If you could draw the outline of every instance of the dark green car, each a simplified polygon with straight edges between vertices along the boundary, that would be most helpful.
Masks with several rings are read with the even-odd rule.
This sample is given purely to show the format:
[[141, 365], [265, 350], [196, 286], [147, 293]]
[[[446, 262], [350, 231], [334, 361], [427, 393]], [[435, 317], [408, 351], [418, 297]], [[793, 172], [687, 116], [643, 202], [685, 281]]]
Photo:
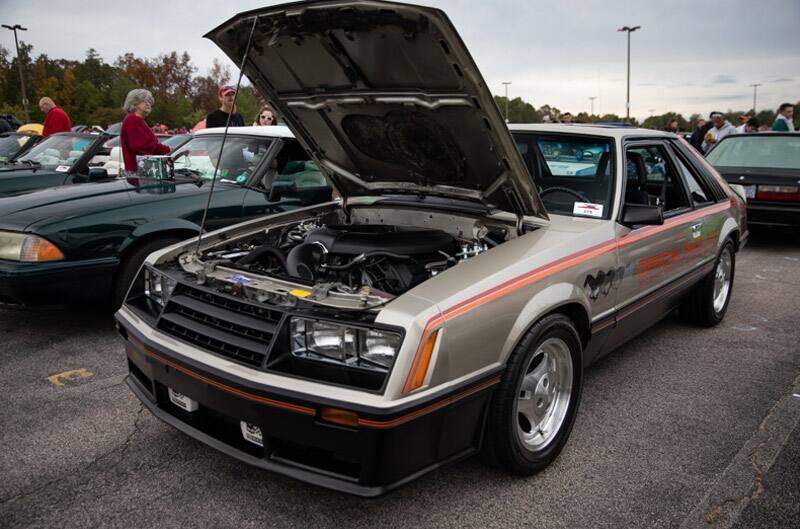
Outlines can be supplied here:
[[10, 163], [0, 166], [0, 197], [18, 194], [40, 189], [65, 185], [105, 180], [109, 179], [109, 174], [102, 168], [109, 158], [110, 149], [104, 144], [114, 136], [103, 134], [71, 133], [58, 133], [43, 139], [23, 155], [17, 157]]
[[[208, 198], [223, 137], [221, 129], [209, 129], [201, 132], [173, 154], [175, 179], [160, 180], [121, 177], [85, 186], [65, 186], [0, 198], [0, 303], [20, 305], [59, 305], [81, 303], [118, 305], [145, 257], [155, 250], [197, 235]], [[331, 200], [331, 187], [286, 127], [240, 127], [230, 133], [225, 144], [205, 228], [209, 231], [252, 218]]]

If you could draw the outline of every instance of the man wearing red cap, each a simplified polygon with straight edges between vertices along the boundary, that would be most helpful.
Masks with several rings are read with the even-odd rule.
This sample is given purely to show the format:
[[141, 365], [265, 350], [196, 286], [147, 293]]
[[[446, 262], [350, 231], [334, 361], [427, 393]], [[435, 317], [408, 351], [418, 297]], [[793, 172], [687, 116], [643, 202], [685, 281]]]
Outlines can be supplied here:
[[234, 99], [236, 91], [233, 87], [225, 85], [219, 88], [218, 93], [218, 97], [221, 105], [220, 109], [209, 113], [206, 118], [206, 128], [221, 127], [225, 127], [230, 116], [230, 126], [244, 126], [244, 120], [241, 114], [234, 112]]

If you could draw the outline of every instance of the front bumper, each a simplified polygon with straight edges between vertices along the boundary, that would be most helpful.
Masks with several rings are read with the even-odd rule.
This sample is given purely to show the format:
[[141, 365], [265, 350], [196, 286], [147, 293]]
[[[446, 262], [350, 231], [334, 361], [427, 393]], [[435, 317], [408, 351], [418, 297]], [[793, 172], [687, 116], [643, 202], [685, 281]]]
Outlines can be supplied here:
[[70, 305], [78, 303], [92, 303], [108, 299], [110, 293], [117, 264], [116, 260], [99, 259], [76, 262], [19, 263], [8, 261], [0, 261], [0, 303], [30, 306], [53, 305]]
[[[136, 395], [154, 415], [185, 433], [243, 462], [320, 486], [365, 497], [377, 496], [416, 478], [442, 465], [471, 455], [480, 448], [485, 412], [492, 392], [501, 376], [496, 372], [404, 408], [381, 409], [358, 407], [358, 426], [349, 427], [325, 422], [320, 415], [321, 407], [333, 405], [329, 400], [309, 395], [289, 395], [264, 385], [254, 386], [203, 368], [149, 340], [118, 315], [118, 328], [125, 339], [129, 369], [128, 384]], [[173, 404], [168, 394], [168, 387], [198, 402], [199, 410], [189, 413]], [[240, 420], [258, 426], [263, 434], [264, 448], [247, 441], [242, 437]]]

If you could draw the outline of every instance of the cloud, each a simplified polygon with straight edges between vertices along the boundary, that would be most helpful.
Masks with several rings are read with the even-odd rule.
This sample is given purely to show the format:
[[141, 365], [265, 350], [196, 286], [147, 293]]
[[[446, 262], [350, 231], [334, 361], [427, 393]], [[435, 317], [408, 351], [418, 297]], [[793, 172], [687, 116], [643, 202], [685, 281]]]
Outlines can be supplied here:
[[771, 82], [776, 83], [783, 83], [792, 82], [795, 80], [792, 78], [787, 78], [783, 77], [785, 78], [780, 78], [772, 80]]
[[717, 74], [712, 80], [712, 84], [733, 84], [737, 83], [737, 80], [731, 76], [727, 74]]
[[688, 102], [698, 102], [719, 101], [719, 102], [740, 100], [747, 97], [740, 94], [733, 95], [729, 94], [727, 95], [718, 95], [698, 96], [694, 96], [684, 97], [683, 99]]
[[642, 87], [650, 87], [657, 86], [657, 84], [655, 83], [640, 83], [636, 85]]

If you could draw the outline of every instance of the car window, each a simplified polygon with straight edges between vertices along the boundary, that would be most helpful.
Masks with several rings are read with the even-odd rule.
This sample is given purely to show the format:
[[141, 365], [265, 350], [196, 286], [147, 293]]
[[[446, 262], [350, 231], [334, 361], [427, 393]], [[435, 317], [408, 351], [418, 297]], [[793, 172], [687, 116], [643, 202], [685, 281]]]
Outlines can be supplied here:
[[[198, 176], [204, 179], [211, 180], [216, 175], [217, 179], [242, 185], [248, 181], [252, 173], [265, 154], [271, 142], [269, 138], [251, 138], [228, 136], [223, 149], [222, 144], [222, 136], [197, 136], [177, 150], [173, 156], [176, 176]], [[218, 160], [220, 161], [219, 169], [215, 172]], [[222, 158], [219, 152], [222, 147]]]
[[5, 162], [13, 156], [31, 139], [30, 136], [24, 135], [11, 134], [9, 135], [0, 136], [0, 162]]
[[719, 143], [705, 158], [715, 167], [741, 167], [789, 169], [800, 169], [800, 135], [777, 135], [763, 134], [765, 135], [730, 137]]
[[688, 200], [681, 184], [680, 179], [663, 145], [639, 145], [626, 148], [625, 170], [626, 180], [625, 203], [649, 205], [662, 205], [665, 213], [689, 207]]
[[274, 176], [274, 181], [292, 182], [297, 189], [325, 187], [329, 185], [326, 178], [299, 143], [290, 139], [284, 139], [284, 144], [273, 163], [272, 172], [268, 171], [261, 185], [266, 188], [270, 187]]
[[64, 172], [69, 171], [74, 164], [94, 142], [94, 138], [74, 135], [56, 135], [46, 138], [18, 160], [21, 162], [29, 161], [37, 163], [46, 168]]
[[556, 136], [525, 133], [513, 133], [516, 144], [533, 178], [540, 197], [548, 213], [601, 218], [608, 218], [612, 204], [614, 165], [614, 158], [611, 140], [600, 138]]
[[711, 197], [713, 196], [709, 190], [705, 189], [705, 187], [694, 174], [680, 158], [676, 156], [675, 161], [687, 187], [694, 206], [702, 205], [712, 202]]

